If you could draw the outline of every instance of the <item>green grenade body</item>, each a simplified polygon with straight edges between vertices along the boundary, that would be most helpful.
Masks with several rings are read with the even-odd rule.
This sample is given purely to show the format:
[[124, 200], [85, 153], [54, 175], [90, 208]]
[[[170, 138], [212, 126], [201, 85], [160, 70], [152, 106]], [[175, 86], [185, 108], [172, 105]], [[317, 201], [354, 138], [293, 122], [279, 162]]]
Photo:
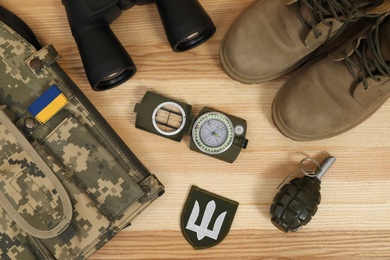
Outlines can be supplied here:
[[275, 197], [270, 209], [271, 217], [271, 222], [279, 229], [285, 232], [298, 230], [308, 223], [317, 211], [318, 206], [321, 200], [320, 187], [321, 182], [317, 177], [305, 176], [302, 178], [296, 178], [283, 186]]

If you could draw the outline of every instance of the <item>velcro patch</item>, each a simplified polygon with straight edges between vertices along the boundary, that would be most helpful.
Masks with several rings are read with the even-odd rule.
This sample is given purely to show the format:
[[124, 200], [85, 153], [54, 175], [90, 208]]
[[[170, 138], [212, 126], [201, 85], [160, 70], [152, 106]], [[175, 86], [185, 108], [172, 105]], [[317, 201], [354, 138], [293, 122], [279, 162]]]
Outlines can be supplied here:
[[205, 249], [219, 244], [227, 235], [229, 231], [239, 204], [239, 203], [214, 194], [194, 186], [192, 186], [181, 215], [181, 229], [184, 236], [189, 243], [196, 249]]
[[41, 123], [44, 124], [52, 117], [62, 108], [67, 104], [68, 100], [64, 94], [59, 90], [57, 86], [52, 85], [49, 89], [40, 96], [37, 100], [32, 103], [28, 109], [31, 114]]

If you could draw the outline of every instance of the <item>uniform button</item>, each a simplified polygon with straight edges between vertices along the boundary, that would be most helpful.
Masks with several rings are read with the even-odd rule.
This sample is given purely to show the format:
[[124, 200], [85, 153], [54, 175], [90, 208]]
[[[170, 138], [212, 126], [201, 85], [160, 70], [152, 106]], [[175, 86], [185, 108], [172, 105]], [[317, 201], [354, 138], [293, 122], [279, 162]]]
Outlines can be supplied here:
[[142, 189], [144, 193], [143, 197], [147, 197], [151, 194], [151, 190], [149, 186], [145, 185], [144, 185], [140, 188]]
[[34, 119], [32, 118], [27, 118], [24, 120], [24, 124], [25, 128], [29, 129], [33, 129], [36, 125], [36, 123]]
[[38, 70], [42, 68], [42, 62], [39, 58], [35, 58], [31, 60], [30, 63], [30, 67], [36, 70]]

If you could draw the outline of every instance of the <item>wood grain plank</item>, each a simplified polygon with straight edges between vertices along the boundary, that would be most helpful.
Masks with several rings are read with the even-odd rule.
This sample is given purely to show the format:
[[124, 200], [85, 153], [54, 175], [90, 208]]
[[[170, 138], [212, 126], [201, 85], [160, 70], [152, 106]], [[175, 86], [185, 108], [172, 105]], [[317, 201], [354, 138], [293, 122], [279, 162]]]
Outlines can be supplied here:
[[[288, 259], [296, 258], [303, 259], [323, 258], [332, 259], [385, 259], [390, 257], [390, 188], [390, 134], [390, 103], [386, 103], [370, 118], [357, 127], [342, 135], [325, 140], [305, 143], [292, 141], [279, 133], [271, 119], [271, 107], [275, 94], [291, 74], [263, 84], [245, 85], [230, 79], [225, 73], [219, 62], [219, 47], [226, 30], [236, 18], [253, 0], [230, 1], [226, 0], [200, 1], [214, 21], [217, 31], [211, 40], [196, 49], [183, 53], [173, 53], [167, 42], [155, 5], [139, 6], [123, 13], [111, 26], [138, 67], [138, 73], [125, 84], [103, 93], [92, 91], [87, 81], [77, 49], [69, 28], [64, 8], [60, 1], [34, 0], [3, 0], [1, 4], [25, 20], [44, 44], [53, 44], [62, 56], [61, 65], [149, 170], [156, 175], [166, 187], [166, 194], [158, 200], [135, 219], [131, 226], [123, 231], [94, 255], [91, 259]], [[189, 137], [185, 137], [181, 142], [174, 142], [142, 131], [134, 127], [135, 117], [134, 106], [148, 89], [192, 105], [195, 115], [204, 105], [247, 119], [249, 146], [242, 152], [235, 163], [227, 164], [189, 150]], [[287, 176], [297, 170], [299, 161], [307, 155], [320, 160], [329, 153], [338, 159], [322, 180], [322, 201], [316, 215], [310, 223], [297, 233], [285, 234], [274, 228], [269, 219], [268, 211], [278, 184]], [[191, 185], [195, 185], [237, 201], [240, 205], [230, 233], [222, 243], [215, 247], [206, 250], [196, 251], [186, 242], [180, 231], [180, 213]]]

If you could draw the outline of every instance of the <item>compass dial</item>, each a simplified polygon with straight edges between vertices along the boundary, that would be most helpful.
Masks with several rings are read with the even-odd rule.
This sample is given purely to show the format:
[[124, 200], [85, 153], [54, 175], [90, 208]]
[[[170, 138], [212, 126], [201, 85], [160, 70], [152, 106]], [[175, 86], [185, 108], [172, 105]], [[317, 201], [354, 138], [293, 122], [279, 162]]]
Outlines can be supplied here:
[[234, 128], [232, 123], [230, 119], [225, 115], [221, 113], [217, 112], [209, 112], [202, 115], [195, 121], [192, 132], [192, 137], [195, 144], [200, 150], [206, 153], [211, 154], [219, 154], [227, 150], [232, 144], [234, 140]]

